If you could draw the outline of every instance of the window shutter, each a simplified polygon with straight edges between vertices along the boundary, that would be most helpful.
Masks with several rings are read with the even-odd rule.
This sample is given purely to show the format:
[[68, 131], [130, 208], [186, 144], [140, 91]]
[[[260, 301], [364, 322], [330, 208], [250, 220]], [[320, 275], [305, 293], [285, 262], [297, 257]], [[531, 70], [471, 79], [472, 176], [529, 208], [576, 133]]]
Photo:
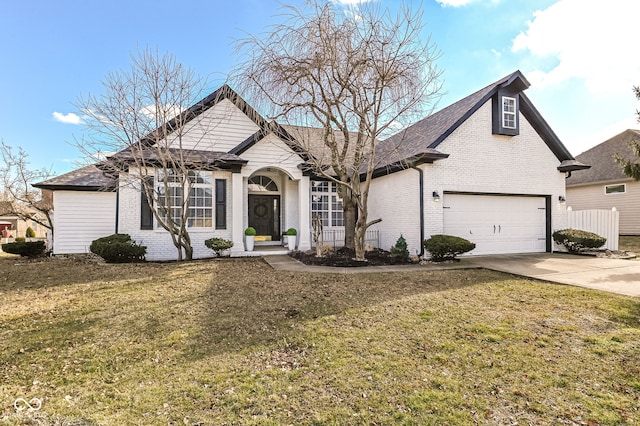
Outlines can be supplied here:
[[226, 209], [227, 205], [226, 194], [226, 183], [227, 183], [225, 179], [215, 179], [215, 229], [226, 229]]
[[[153, 214], [151, 206], [149, 204], [147, 196], [145, 190], [143, 185], [141, 188], [141, 201], [140, 230], [153, 230]], [[147, 177], [146, 180], [153, 189], [154, 181], [153, 177]]]

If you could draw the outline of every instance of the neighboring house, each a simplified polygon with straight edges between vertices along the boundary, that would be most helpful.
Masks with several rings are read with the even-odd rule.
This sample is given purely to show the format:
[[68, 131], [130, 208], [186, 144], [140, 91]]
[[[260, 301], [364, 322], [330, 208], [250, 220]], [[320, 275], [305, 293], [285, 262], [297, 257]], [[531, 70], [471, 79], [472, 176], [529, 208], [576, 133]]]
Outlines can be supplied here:
[[[575, 161], [523, 92], [530, 83], [517, 71], [419, 122], [400, 133], [380, 143], [377, 153], [379, 166], [375, 172], [369, 200], [369, 219], [383, 219], [376, 226], [381, 248], [389, 249], [402, 233], [412, 253], [422, 253], [422, 240], [434, 234], [444, 233], [462, 236], [478, 244], [473, 254], [539, 252], [552, 251], [552, 230], [566, 228], [565, 179], [567, 173], [589, 167]], [[316, 148], [308, 151], [300, 147], [313, 145], [301, 140], [314, 134], [309, 129], [268, 123], [228, 86], [224, 86], [191, 109], [200, 117], [194, 125], [214, 129], [202, 139], [202, 132], [194, 132], [194, 140], [185, 142], [204, 197], [193, 210], [189, 229], [195, 257], [211, 256], [203, 241], [216, 235], [234, 241], [232, 256], [243, 253], [243, 230], [254, 225], [265, 244], [279, 244], [283, 230], [292, 227], [298, 230], [298, 250], [311, 249], [311, 214], [321, 215], [326, 229], [343, 230], [341, 203], [334, 184], [313, 175], [305, 165], [310, 159], [324, 154]], [[89, 166], [35, 185], [54, 192], [55, 254], [87, 252], [92, 239], [116, 232], [126, 233], [149, 248], [147, 258], [151, 260], [176, 259], [176, 251], [168, 234], [154, 223], [139, 189], [104, 176], [97, 166]]]
[[630, 141], [640, 141], [640, 131], [629, 129], [577, 156], [577, 160], [592, 165], [592, 168], [585, 172], [573, 175], [567, 179], [567, 205], [574, 210], [605, 209], [609, 210], [615, 207], [619, 212], [619, 234], [624, 235], [640, 235], [640, 184], [624, 174], [621, 166], [617, 164], [614, 158], [617, 153], [628, 160], [635, 157]]
[[[21, 237], [25, 237], [28, 228], [31, 227], [34, 231], [37, 238], [42, 238], [46, 237], [47, 228], [30, 219], [22, 219], [14, 213], [16, 211], [13, 204], [8, 201], [0, 201], [0, 232], [4, 230], [8, 230], [12, 238]], [[35, 217], [39, 214], [36, 210], [25, 210]]]

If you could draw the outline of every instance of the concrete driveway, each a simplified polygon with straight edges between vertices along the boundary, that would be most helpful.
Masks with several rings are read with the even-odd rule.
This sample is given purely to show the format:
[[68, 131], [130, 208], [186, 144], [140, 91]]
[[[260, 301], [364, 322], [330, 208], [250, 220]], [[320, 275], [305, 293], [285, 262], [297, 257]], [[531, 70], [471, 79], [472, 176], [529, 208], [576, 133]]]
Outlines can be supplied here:
[[534, 278], [547, 281], [606, 291], [631, 296], [640, 297], [640, 261], [634, 260], [611, 259], [553, 253], [543, 253], [541, 254], [532, 254], [473, 256], [464, 258], [464, 263], [521, 276]]

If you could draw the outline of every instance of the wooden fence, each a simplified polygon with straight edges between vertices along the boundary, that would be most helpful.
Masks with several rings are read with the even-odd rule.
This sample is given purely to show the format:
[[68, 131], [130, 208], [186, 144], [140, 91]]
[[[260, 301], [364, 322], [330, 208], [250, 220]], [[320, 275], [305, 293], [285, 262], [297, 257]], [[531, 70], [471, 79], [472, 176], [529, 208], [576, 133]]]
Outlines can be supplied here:
[[607, 239], [606, 243], [603, 247], [610, 250], [618, 250], [619, 230], [619, 213], [615, 207], [610, 210], [585, 210], [573, 211], [570, 206], [568, 209], [568, 227], [572, 229], [578, 229], [594, 233]]

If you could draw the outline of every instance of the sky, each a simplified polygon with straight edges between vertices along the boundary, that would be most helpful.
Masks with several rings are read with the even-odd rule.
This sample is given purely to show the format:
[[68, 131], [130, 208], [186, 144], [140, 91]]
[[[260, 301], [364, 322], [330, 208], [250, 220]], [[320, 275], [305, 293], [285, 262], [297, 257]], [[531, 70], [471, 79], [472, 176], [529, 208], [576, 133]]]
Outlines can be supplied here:
[[[84, 161], [75, 142], [83, 137], [82, 115], [74, 105], [80, 96], [102, 94], [102, 84], [108, 73], [129, 68], [132, 53], [148, 47], [172, 54], [182, 63], [208, 79], [210, 92], [223, 84], [232, 70], [241, 60], [235, 51], [234, 43], [248, 34], [261, 35], [281, 19], [282, 3], [276, 0], [193, 0], [187, 3], [162, 0], [24, 0], [3, 2], [0, 17], [0, 43], [2, 54], [0, 70], [0, 140], [13, 147], [21, 147], [28, 153], [32, 168], [47, 168], [57, 174], [72, 170]], [[640, 57], [633, 48], [636, 34], [636, 17], [640, 15], [640, 0], [426, 0], [412, 2], [423, 11], [426, 24], [423, 36], [430, 37], [441, 53], [436, 65], [442, 70], [443, 94], [436, 111], [517, 70], [522, 71], [532, 86], [525, 93], [574, 156], [629, 128], [640, 128], [635, 112], [640, 106], [632, 90], [634, 85], [640, 85]], [[393, 11], [401, 4], [401, 0], [369, 0]], [[363, 0], [332, 0], [339, 8]], [[283, 0], [290, 4], [301, 4], [302, 0]]]

